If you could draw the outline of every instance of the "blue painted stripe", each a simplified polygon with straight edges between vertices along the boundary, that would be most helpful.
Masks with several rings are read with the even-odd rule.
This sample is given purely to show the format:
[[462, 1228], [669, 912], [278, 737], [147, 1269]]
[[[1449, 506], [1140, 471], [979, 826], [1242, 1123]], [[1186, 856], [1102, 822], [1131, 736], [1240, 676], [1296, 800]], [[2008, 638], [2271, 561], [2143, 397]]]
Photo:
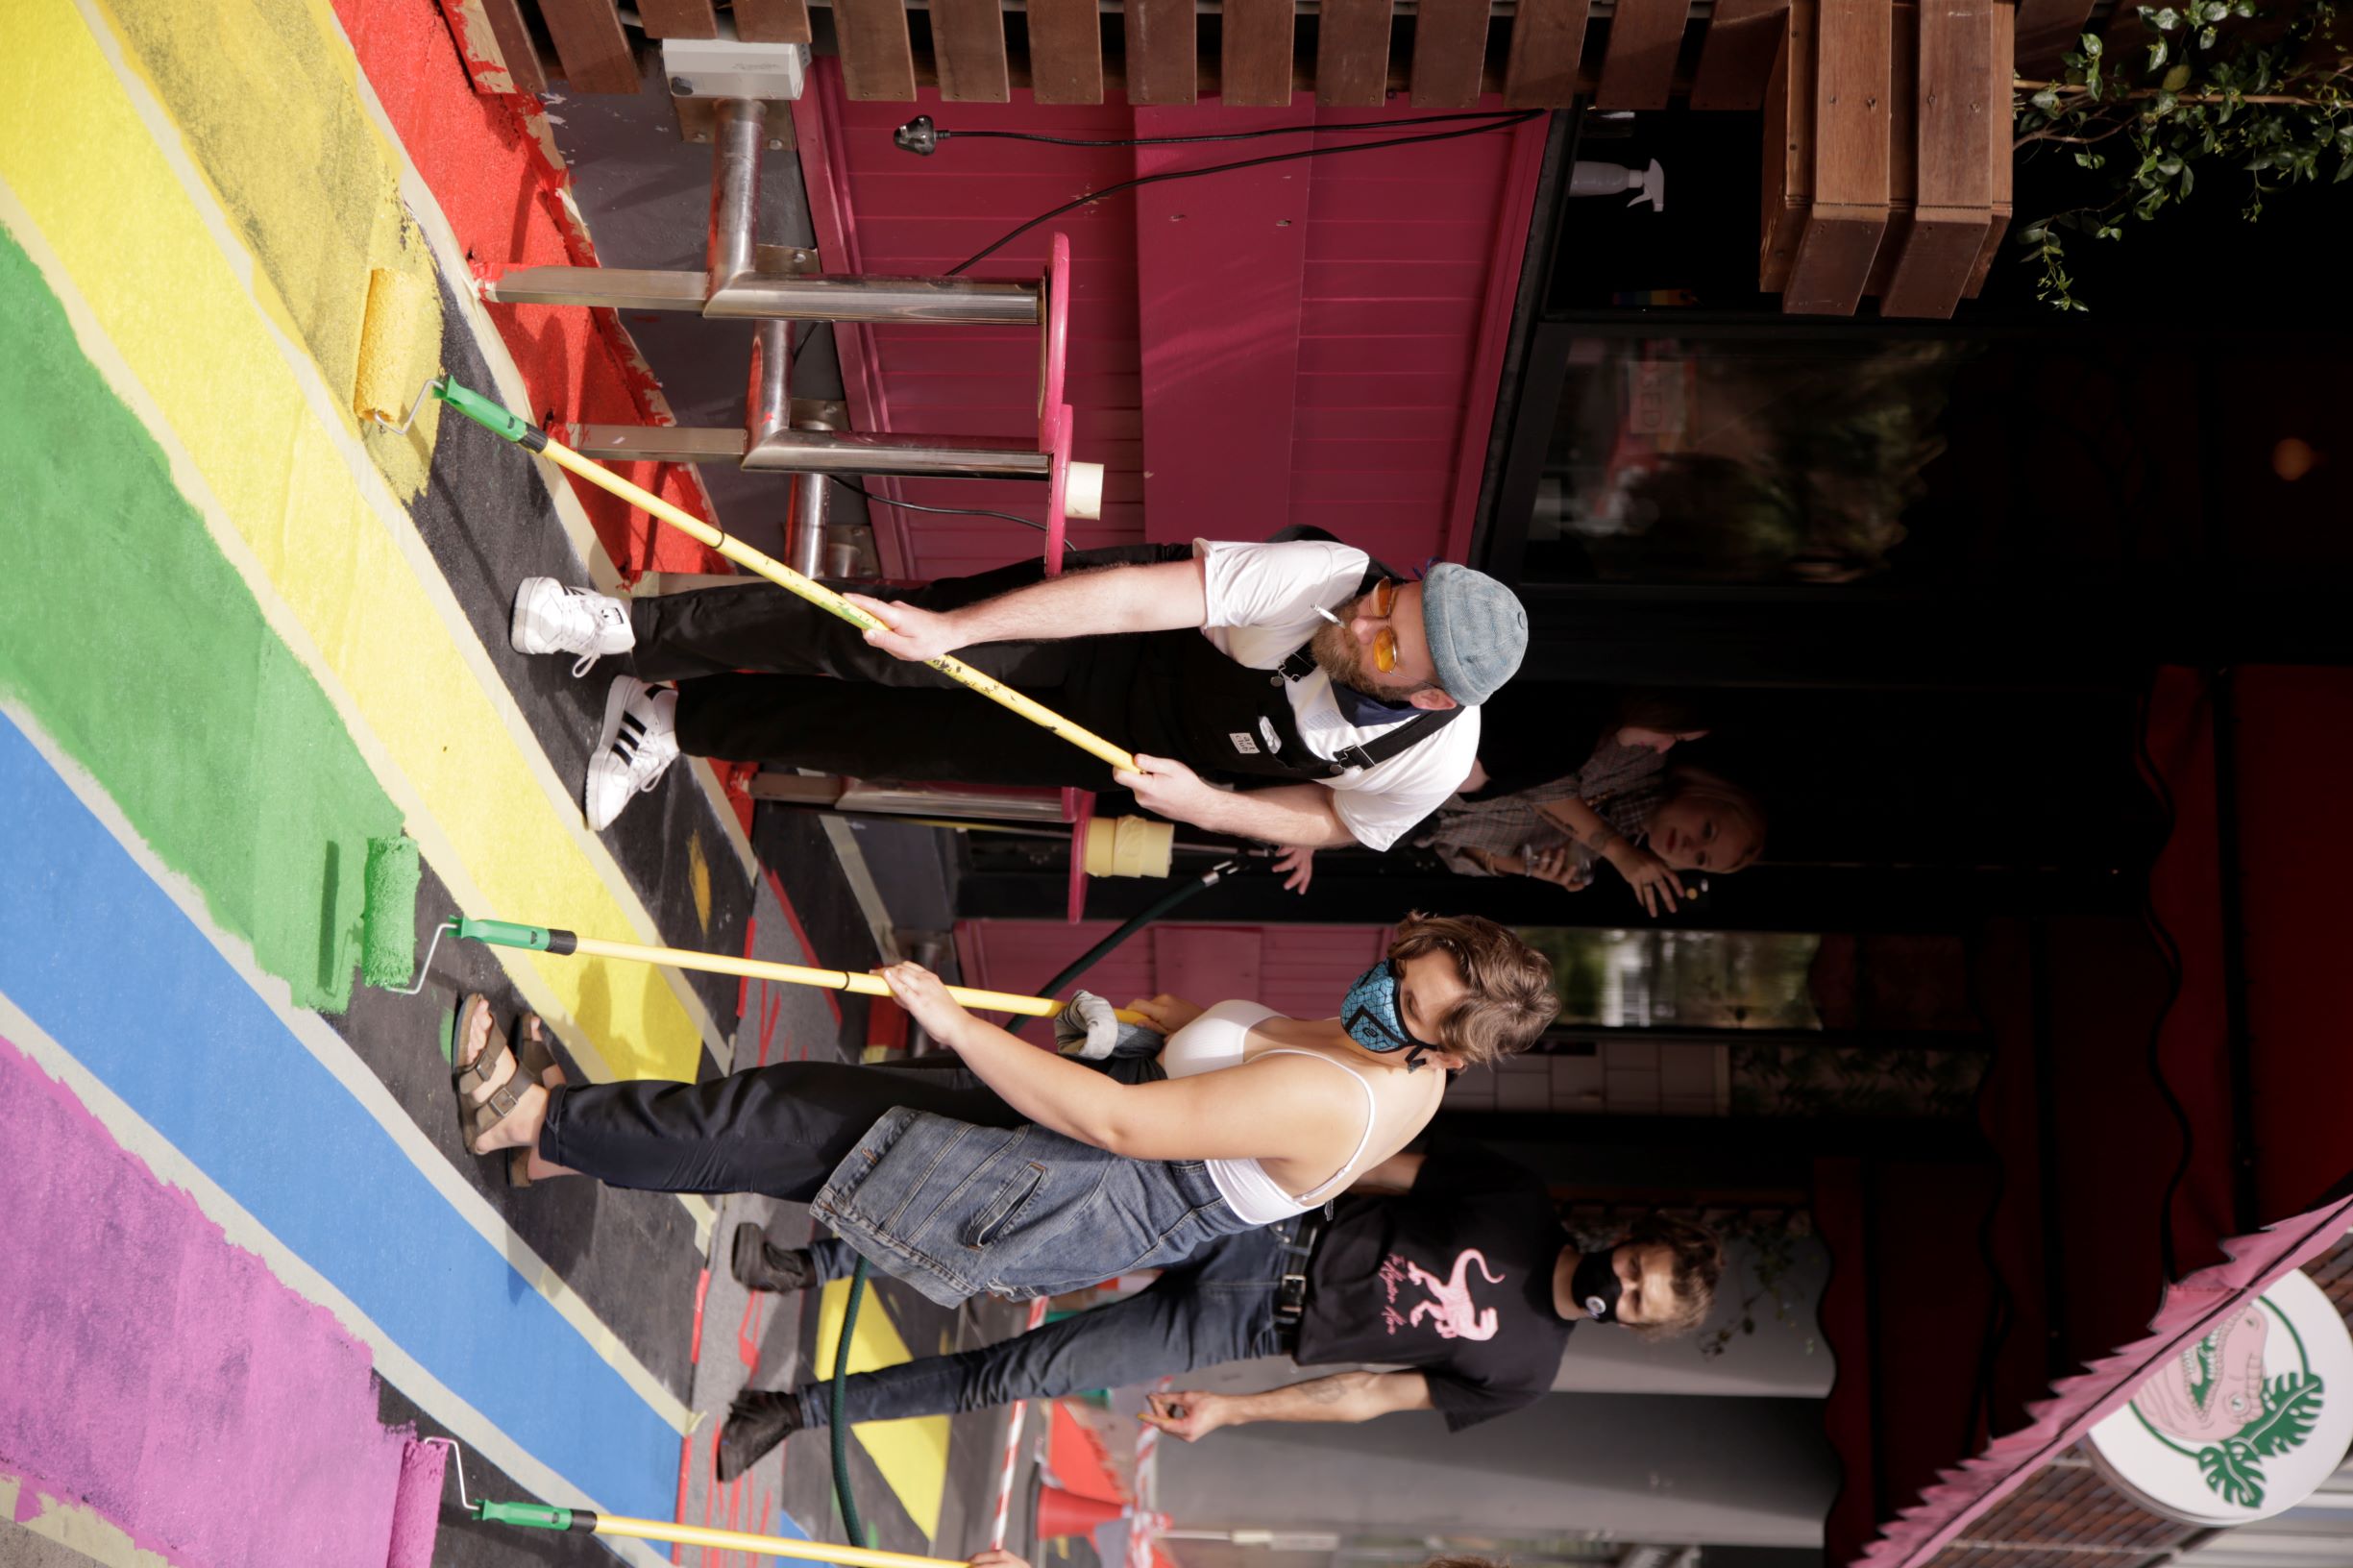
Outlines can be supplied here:
[[[0, 990], [279, 1239], [323, 1275], [429, 1373], [612, 1513], [668, 1519], [674, 1509], [680, 1438], [492, 1246], [461, 1218], [374, 1119], [314, 1058], [73, 794], [21, 732], [0, 714], [0, 794], [11, 830], [0, 863]], [[439, 1055], [437, 1040], [421, 1034], [415, 1048]]]

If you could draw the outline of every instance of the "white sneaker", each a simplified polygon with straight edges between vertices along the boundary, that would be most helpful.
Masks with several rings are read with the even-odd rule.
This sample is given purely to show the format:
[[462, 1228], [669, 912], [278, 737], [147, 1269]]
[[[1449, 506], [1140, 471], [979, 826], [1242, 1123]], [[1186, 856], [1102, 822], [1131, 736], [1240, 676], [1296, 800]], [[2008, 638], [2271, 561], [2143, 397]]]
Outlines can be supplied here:
[[674, 727], [676, 694], [674, 688], [652, 686], [629, 676], [618, 676], [609, 688], [601, 736], [588, 764], [583, 798], [584, 814], [592, 830], [601, 832], [637, 795], [652, 789], [668, 767], [680, 753]]
[[510, 646], [518, 652], [532, 654], [567, 652], [580, 654], [571, 671], [576, 678], [584, 675], [601, 655], [630, 651], [635, 642], [626, 603], [583, 588], [569, 587], [549, 576], [525, 578], [515, 595], [510, 625]]

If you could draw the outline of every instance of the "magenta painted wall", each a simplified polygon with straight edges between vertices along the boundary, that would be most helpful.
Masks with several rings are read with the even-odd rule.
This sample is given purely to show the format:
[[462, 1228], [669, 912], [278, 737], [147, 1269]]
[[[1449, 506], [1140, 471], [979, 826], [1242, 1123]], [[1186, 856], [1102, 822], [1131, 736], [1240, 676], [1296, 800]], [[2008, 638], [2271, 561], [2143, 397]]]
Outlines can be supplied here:
[[[1034, 276], [1052, 228], [1070, 235], [1075, 259], [1068, 398], [1076, 411], [1077, 454], [1109, 467], [1104, 520], [1072, 527], [1080, 545], [1264, 534], [1287, 523], [1316, 524], [1401, 566], [1466, 548], [1542, 147], [1541, 120], [1508, 132], [1162, 184], [1079, 209], [1024, 236], [973, 269], [973, 276]], [[927, 88], [917, 105], [849, 103], [829, 59], [794, 110], [820, 247], [829, 265], [872, 273], [939, 273], [1045, 208], [1124, 178], [1301, 147], [1306, 138], [1169, 149], [1077, 148], [953, 139], [928, 160], [895, 150], [892, 128], [919, 110], [953, 130], [1024, 130], [1090, 139], [1309, 122], [1315, 111], [1097, 107], [944, 104]], [[1034, 428], [1039, 336], [1034, 330], [890, 327], [839, 332], [852, 417], [862, 429], [1014, 436]], [[888, 571], [925, 578], [994, 566], [1039, 547], [1036, 536], [1006, 522], [879, 513], [876, 529]], [[986, 505], [1042, 519], [1042, 499], [1015, 484], [906, 482], [901, 499], [936, 504]], [[1322, 110], [1322, 123], [1401, 117], [1403, 110]]]
[[[1254, 999], [1282, 1012], [1308, 1017], [1335, 1016], [1347, 985], [1385, 951], [1391, 928], [1379, 925], [1222, 925], [1164, 922], [1140, 933], [1091, 968], [1077, 984], [1120, 1005], [1135, 997], [1167, 992], [1203, 1005], [1236, 997]], [[1074, 924], [1042, 920], [984, 919], [960, 922], [955, 936], [967, 984], [1031, 994], [1065, 966], [1116, 928], [1116, 921], [1093, 920]]]

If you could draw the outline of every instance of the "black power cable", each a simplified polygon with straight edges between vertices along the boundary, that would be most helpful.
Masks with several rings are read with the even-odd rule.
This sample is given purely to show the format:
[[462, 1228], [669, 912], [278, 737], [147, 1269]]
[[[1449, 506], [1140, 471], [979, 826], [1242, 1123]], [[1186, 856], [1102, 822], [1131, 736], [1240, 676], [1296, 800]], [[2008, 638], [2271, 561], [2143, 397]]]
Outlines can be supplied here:
[[[949, 269], [944, 276], [956, 276], [1031, 230], [1067, 212], [1116, 194], [1153, 184], [1281, 162], [1459, 138], [1512, 128], [1550, 112], [1542, 110], [1445, 114], [1339, 125], [1313, 124], [1214, 135], [1101, 139], [1068, 138], [1029, 133], [955, 131], [936, 127], [928, 116], [919, 116], [896, 129], [895, 138], [902, 149], [929, 157], [941, 140], [955, 138], [1010, 139], [1077, 147], [1154, 146], [1238, 141], [1286, 135], [1344, 133], [1468, 120], [1480, 122], [1456, 130], [1303, 150], [1188, 169], [1164, 171], [1101, 187], [1028, 220]], [[1043, 531], [1043, 524], [990, 508], [937, 506], [883, 500], [849, 480], [827, 476], [873, 503], [918, 512], [996, 518]], [[788, 362], [797, 361], [820, 324], [806, 323], [789, 350]]]
[[[956, 276], [1031, 230], [1067, 212], [1118, 193], [1158, 184], [1283, 162], [1455, 139], [1508, 129], [1550, 112], [1541, 109], [1510, 112], [1476, 125], [1449, 131], [1373, 141], [1306, 149], [1189, 169], [1162, 171], [1106, 186], [1056, 207], [1013, 229], [978, 252], [948, 269], [945, 276]], [[1351, 127], [1319, 125], [1293, 129], [1319, 132], [1344, 132]]]
[[940, 143], [950, 139], [1001, 139], [1087, 148], [1135, 147], [1236, 142], [1287, 135], [1383, 130], [1468, 120], [1492, 121], [1527, 119], [1527, 111], [1498, 110], [1439, 114], [1341, 124], [1308, 124], [1218, 134], [1114, 138], [1074, 138], [1035, 133], [995, 131], [958, 131], [937, 127], [929, 115], [920, 115], [895, 129], [895, 139], [900, 149], [928, 158]]
[[[1040, 531], [1047, 531], [1045, 524], [1009, 512], [984, 508], [941, 506], [888, 500], [875, 495], [854, 481], [833, 475], [826, 475], [831, 481], [866, 499], [870, 503], [905, 510], [927, 513], [980, 516], [1005, 520]], [[1066, 551], [1071, 548], [1066, 538], [1065, 544]]]

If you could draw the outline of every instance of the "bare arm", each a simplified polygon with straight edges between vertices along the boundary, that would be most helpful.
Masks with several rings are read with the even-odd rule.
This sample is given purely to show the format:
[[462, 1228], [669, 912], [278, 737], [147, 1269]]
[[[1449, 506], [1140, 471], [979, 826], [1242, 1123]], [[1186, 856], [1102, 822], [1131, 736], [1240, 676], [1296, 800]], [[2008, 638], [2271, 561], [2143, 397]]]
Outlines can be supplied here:
[[1112, 1153], [1141, 1160], [1271, 1158], [1344, 1161], [1360, 1132], [1363, 1113], [1357, 1100], [1336, 1091], [1334, 1068], [1293, 1056], [1275, 1057], [1193, 1077], [1131, 1085], [1033, 1045], [966, 1012], [928, 969], [901, 963], [879, 971], [909, 1014], [1025, 1118]]
[[1149, 1395], [1150, 1410], [1140, 1419], [1189, 1442], [1220, 1428], [1265, 1421], [1360, 1423], [1393, 1411], [1434, 1409], [1424, 1373], [1411, 1370], [1381, 1373], [1348, 1372], [1247, 1396], [1196, 1392], [1173, 1392]]
[[1624, 837], [1580, 797], [1569, 797], [1540, 805], [1539, 810], [1611, 866], [1626, 879], [1650, 915], [1656, 916], [1661, 902], [1670, 913], [1678, 909], [1677, 898], [1686, 895], [1679, 875], [1658, 857]]
[[1408, 1152], [1396, 1155], [1361, 1172], [1348, 1189], [1355, 1192], [1387, 1194], [1402, 1194], [1411, 1191], [1426, 1158], [1423, 1154]]
[[921, 661], [975, 644], [1201, 627], [1208, 615], [1204, 568], [1197, 559], [1073, 572], [954, 610], [933, 611], [901, 602], [845, 596], [891, 629], [867, 632], [867, 642], [901, 658]]
[[1607, 856], [1613, 845], [1625, 843], [1623, 836], [1581, 797], [1570, 796], [1541, 804], [1538, 810], [1558, 824], [1578, 842], [1598, 856]]
[[1115, 781], [1131, 790], [1144, 809], [1215, 832], [1292, 846], [1328, 847], [1351, 845], [1359, 842], [1337, 816], [1330, 788], [1309, 782], [1252, 792], [1231, 792], [1215, 789], [1180, 762], [1140, 755], [1140, 773], [1115, 772]]

